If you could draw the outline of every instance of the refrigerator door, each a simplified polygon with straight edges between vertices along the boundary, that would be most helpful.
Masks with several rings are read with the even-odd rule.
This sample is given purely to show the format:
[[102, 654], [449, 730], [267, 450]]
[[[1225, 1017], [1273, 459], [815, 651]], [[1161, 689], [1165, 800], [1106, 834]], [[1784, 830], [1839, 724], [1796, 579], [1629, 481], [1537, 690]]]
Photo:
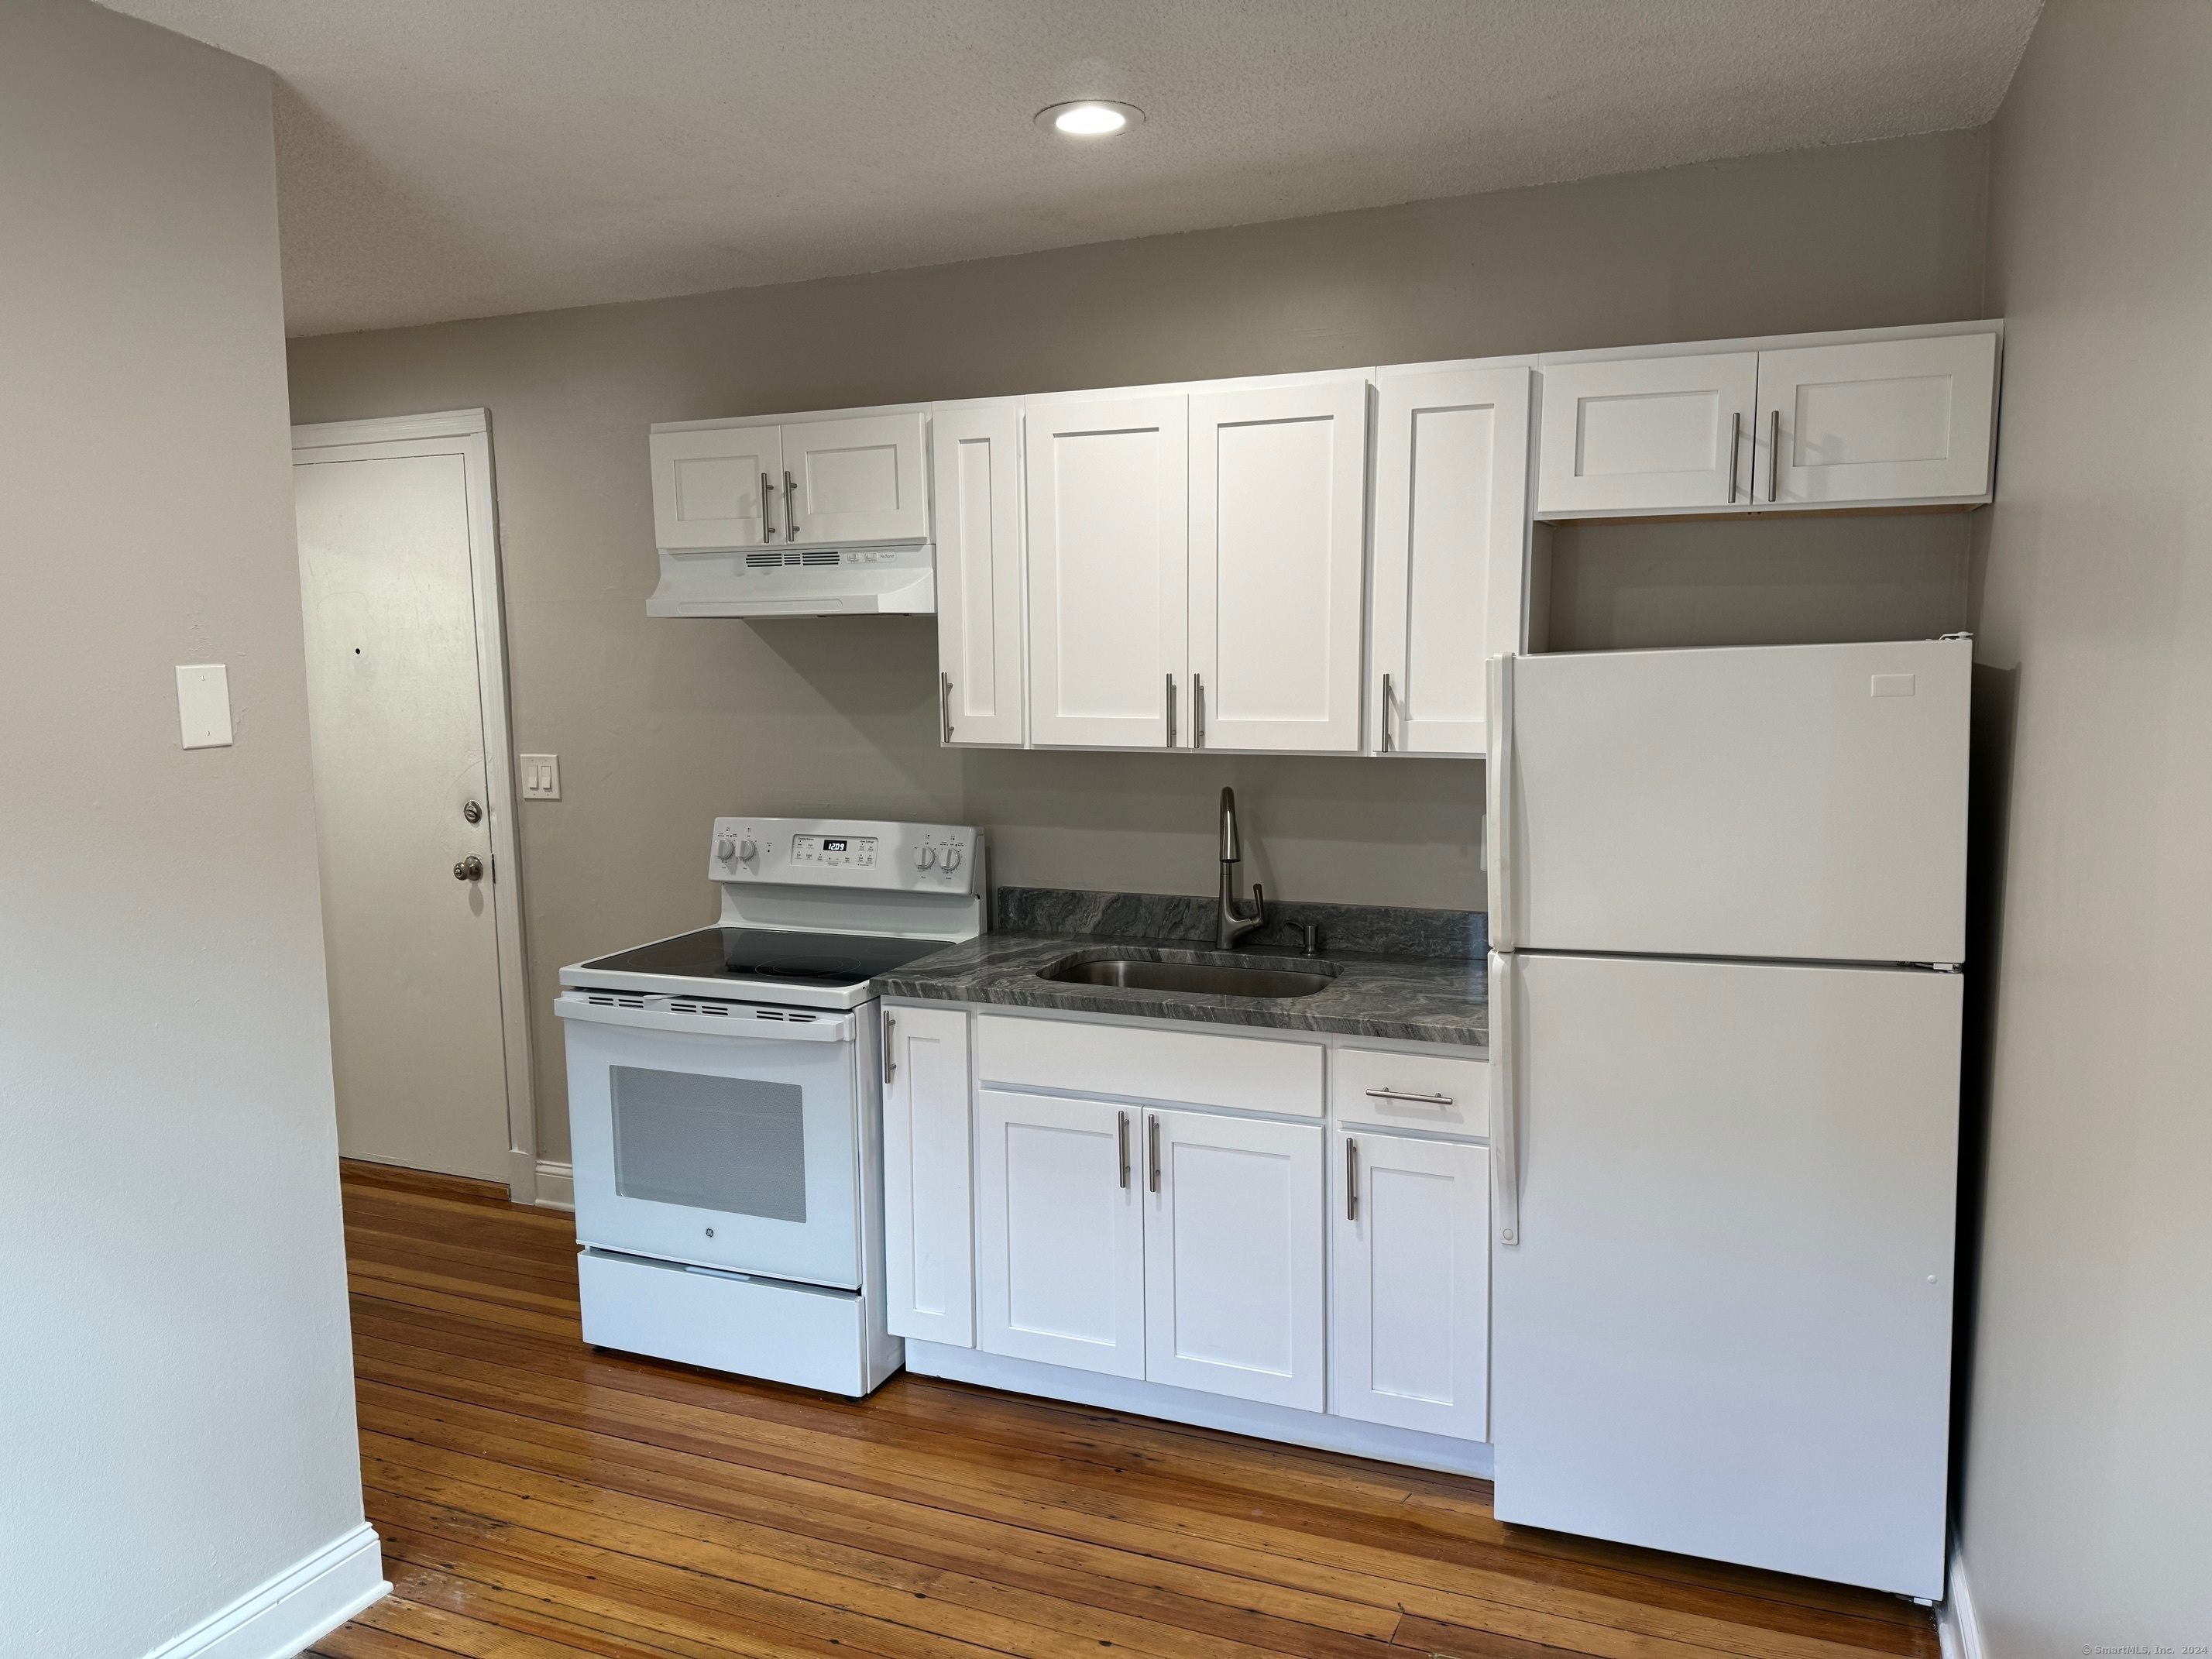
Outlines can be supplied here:
[[1954, 963], [1962, 960], [1971, 641], [1545, 655], [1499, 659], [1510, 685], [1492, 698], [1510, 724], [1493, 737], [1491, 937], [1498, 948], [1794, 959]]
[[1518, 1161], [1519, 1242], [1493, 1244], [1492, 1423], [1498, 1519], [1931, 1598], [1943, 1584], [1961, 977], [1914, 969], [1523, 956], [1514, 958], [1513, 1024]]

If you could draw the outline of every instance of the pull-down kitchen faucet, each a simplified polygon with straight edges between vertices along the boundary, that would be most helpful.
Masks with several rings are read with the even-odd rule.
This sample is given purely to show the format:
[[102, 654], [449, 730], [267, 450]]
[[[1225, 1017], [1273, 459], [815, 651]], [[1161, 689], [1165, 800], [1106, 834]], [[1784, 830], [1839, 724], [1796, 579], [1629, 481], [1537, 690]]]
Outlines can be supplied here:
[[1217, 949], [1227, 950], [1262, 925], [1265, 919], [1264, 891], [1257, 882], [1253, 884], [1250, 910], [1245, 912], [1236, 893], [1241, 854], [1233, 788], [1224, 787], [1220, 796], [1220, 877], [1216, 936]]

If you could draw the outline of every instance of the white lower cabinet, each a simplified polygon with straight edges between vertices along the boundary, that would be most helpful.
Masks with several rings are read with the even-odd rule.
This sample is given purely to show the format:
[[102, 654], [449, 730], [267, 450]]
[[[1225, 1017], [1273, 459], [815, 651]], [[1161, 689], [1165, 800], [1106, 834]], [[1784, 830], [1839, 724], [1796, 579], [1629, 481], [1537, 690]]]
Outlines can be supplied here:
[[1279, 1123], [1197, 1113], [1162, 1111], [1146, 1114], [1147, 1186], [1144, 1239], [1146, 1355], [1144, 1376], [1151, 1381], [1315, 1412], [1324, 1405], [1324, 1241], [1322, 1208], [1323, 1132], [1319, 1126]]
[[890, 1334], [964, 1346], [974, 1343], [973, 1261], [969, 1109], [969, 1017], [957, 1009], [890, 1008], [884, 1012], [884, 1117], [887, 1323]]
[[988, 1352], [1134, 1378], [1145, 1376], [1145, 1219], [1135, 1162], [1139, 1109], [1103, 1102], [983, 1089], [976, 1096], [977, 1168], [976, 1238], [977, 1345]]
[[1489, 1152], [1484, 1146], [1340, 1130], [1333, 1133], [1333, 1279], [1328, 1410], [1334, 1415], [1471, 1440], [1487, 1437]]

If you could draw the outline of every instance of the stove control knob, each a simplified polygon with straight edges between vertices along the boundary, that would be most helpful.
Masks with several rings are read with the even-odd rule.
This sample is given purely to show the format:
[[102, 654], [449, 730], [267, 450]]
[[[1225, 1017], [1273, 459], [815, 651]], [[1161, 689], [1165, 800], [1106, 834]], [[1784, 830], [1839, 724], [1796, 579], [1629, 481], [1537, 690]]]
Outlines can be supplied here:
[[736, 854], [735, 843], [728, 837], [725, 836], [718, 839], [715, 844], [715, 856], [718, 861], [726, 864], [732, 861]]
[[758, 849], [755, 842], [750, 839], [745, 839], [739, 842], [737, 849], [737, 858], [742, 861], [750, 861], [756, 857]]
[[917, 869], [925, 871], [932, 867], [937, 862], [937, 852], [934, 848], [926, 845], [915, 850], [915, 861]]
[[958, 845], [953, 844], [944, 848], [940, 866], [948, 873], [957, 868], [962, 860], [962, 851]]

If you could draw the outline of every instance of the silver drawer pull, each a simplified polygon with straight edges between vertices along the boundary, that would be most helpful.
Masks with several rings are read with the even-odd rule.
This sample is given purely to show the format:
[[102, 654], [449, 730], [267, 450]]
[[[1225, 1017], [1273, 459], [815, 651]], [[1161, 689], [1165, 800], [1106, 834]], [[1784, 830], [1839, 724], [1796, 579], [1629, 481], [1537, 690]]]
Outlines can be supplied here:
[[1382, 1087], [1365, 1090], [1366, 1096], [1370, 1098], [1439, 1107], [1449, 1107], [1455, 1103], [1455, 1097], [1449, 1095], [1402, 1091]]

